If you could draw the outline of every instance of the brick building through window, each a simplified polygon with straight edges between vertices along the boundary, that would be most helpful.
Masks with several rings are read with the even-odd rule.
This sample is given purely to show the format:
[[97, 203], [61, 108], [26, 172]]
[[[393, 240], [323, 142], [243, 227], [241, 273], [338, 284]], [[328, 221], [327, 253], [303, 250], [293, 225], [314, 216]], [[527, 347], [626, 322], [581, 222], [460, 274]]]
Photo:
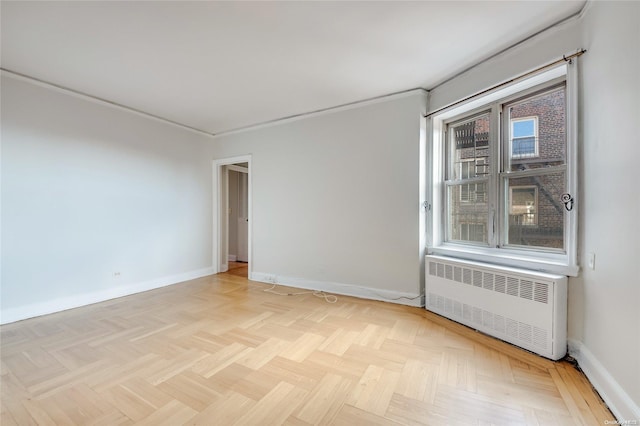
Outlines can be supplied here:
[[[543, 168], [566, 164], [566, 126], [565, 87], [561, 86], [545, 92], [506, 104], [503, 111], [508, 119], [503, 128], [503, 149], [507, 158], [504, 168], [511, 171], [538, 170], [530, 176], [506, 179], [506, 184], [503, 189], [507, 208], [503, 214], [508, 217], [507, 244], [518, 246], [533, 246], [556, 249], [564, 249], [564, 218], [561, 197], [565, 190], [566, 172], [546, 173]], [[448, 236], [450, 240], [480, 243], [487, 243], [487, 229], [489, 225], [489, 211], [486, 178], [496, 164], [492, 164], [492, 148], [490, 138], [490, 113], [484, 113], [455, 124], [451, 128], [449, 152], [450, 163], [449, 178], [461, 184], [448, 186], [449, 219]]]

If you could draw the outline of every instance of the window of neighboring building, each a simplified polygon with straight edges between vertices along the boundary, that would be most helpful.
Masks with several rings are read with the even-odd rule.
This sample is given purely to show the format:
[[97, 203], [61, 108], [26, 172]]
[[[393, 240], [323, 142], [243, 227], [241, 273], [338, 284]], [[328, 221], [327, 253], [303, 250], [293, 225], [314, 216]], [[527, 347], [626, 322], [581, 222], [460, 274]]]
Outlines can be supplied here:
[[576, 106], [574, 80], [568, 81], [566, 65], [561, 71], [553, 70], [534, 79], [493, 93], [468, 105], [451, 109], [433, 118], [432, 181], [434, 208], [431, 214], [433, 229], [431, 252], [569, 274], [577, 274], [576, 235], [577, 228], [575, 208], [568, 209], [564, 198], [575, 196], [576, 180]]
[[[486, 187], [485, 183], [469, 183], [465, 184], [462, 184], [460, 188], [460, 202], [486, 202]], [[482, 158], [477, 159], [463, 160], [459, 161], [461, 179], [465, 180], [475, 178], [478, 174], [478, 169], [483, 170], [486, 165]]]
[[511, 158], [534, 157], [538, 155], [537, 117], [529, 117], [527, 118], [511, 118]]
[[537, 224], [538, 188], [535, 186], [515, 186], [509, 188], [509, 216], [509, 226], [532, 226]]
[[485, 242], [486, 238], [486, 230], [485, 232], [486, 225], [483, 223], [460, 223], [456, 231], [458, 234], [458, 239], [468, 241]]

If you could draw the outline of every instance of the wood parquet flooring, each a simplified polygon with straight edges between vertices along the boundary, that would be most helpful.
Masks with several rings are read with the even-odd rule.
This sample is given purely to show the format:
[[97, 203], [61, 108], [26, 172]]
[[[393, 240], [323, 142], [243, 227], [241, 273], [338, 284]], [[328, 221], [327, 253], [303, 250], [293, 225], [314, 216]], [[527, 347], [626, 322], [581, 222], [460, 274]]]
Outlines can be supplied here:
[[244, 262], [228, 261], [228, 269], [227, 274], [247, 278], [248, 276], [248, 263]]
[[600, 425], [613, 418], [583, 375], [567, 362], [552, 362], [496, 340], [418, 308], [340, 296], [334, 305], [313, 295], [281, 296], [263, 292], [267, 286], [230, 273], [206, 277], [148, 292], [7, 325], [1, 327], [1, 425], [376, 425], [570, 425]]

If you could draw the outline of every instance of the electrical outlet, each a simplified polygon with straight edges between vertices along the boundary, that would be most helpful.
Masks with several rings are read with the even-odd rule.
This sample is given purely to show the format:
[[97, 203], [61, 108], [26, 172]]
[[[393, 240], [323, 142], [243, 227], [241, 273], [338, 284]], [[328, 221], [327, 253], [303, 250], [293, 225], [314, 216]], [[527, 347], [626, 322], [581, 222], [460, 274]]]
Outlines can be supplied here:
[[121, 272], [117, 271], [118, 272], [113, 272], [113, 278], [115, 279], [119, 279], [121, 275]]

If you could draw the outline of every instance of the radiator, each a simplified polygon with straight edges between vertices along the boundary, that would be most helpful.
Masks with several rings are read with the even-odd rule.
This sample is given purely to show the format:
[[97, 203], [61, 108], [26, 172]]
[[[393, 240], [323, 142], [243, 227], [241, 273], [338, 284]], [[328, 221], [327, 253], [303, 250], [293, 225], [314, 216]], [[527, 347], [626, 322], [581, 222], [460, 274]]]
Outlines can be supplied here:
[[427, 255], [425, 265], [425, 281], [426, 309], [465, 325], [553, 360], [561, 359], [566, 354], [567, 306], [567, 277], [455, 259], [439, 256]]

